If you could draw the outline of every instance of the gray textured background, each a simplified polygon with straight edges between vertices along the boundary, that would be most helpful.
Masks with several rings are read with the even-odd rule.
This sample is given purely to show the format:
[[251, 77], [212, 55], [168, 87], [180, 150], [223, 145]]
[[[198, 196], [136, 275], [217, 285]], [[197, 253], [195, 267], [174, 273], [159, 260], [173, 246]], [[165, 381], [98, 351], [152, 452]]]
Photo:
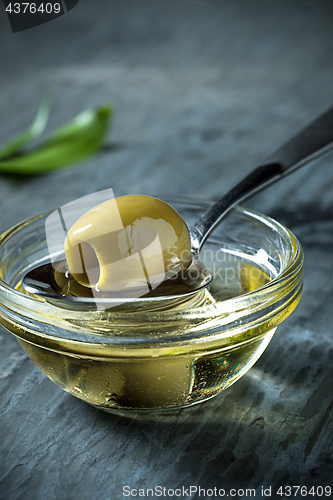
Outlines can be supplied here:
[[[117, 109], [106, 151], [78, 166], [34, 178], [7, 175], [0, 178], [1, 222], [2, 231], [25, 218], [110, 186], [116, 194], [188, 195], [211, 199], [223, 193], [288, 138], [333, 103], [333, 4], [326, 1], [283, 1], [82, 0], [74, 10], [51, 23], [13, 35], [3, 8], [0, 4], [0, 142], [12, 137], [30, 123], [44, 93], [51, 92], [54, 99], [49, 131], [88, 107], [111, 100]], [[0, 328], [0, 386], [1, 424], [0, 498], [5, 500], [122, 499], [122, 486], [140, 487], [198, 485], [204, 488], [256, 488], [259, 499], [261, 486], [276, 488], [281, 485], [333, 485], [333, 343], [331, 314], [333, 294], [333, 157], [330, 153], [256, 197], [246, 204], [283, 222], [298, 236], [306, 253], [304, 297], [294, 314], [280, 327], [264, 355], [250, 372], [222, 395], [205, 404], [182, 413], [174, 423], [130, 421], [99, 412], [62, 391], [45, 378], [20, 349], [14, 337]]]

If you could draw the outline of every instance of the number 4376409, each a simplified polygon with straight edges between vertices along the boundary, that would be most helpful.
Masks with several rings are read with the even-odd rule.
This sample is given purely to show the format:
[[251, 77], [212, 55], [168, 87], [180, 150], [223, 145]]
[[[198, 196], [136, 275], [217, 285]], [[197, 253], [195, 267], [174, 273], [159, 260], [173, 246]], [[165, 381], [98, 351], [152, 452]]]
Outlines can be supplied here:
[[59, 2], [54, 4], [50, 3], [45, 3], [47, 4], [42, 3], [37, 7], [36, 3], [24, 2], [20, 3], [16, 2], [17, 3], [11, 3], [6, 7], [6, 11], [10, 13], [19, 14], [23, 14], [28, 13], [26, 14], [42, 13], [46, 13], [50, 14], [53, 13], [57, 14], [60, 13], [61, 7]]

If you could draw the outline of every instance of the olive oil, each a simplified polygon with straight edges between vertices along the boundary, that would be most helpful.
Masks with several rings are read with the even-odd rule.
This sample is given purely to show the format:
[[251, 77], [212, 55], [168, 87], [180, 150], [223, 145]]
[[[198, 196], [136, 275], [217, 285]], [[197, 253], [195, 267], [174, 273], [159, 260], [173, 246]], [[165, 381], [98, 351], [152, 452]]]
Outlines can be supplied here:
[[[176, 408], [187, 406], [213, 396], [230, 385], [252, 366], [265, 348], [274, 333], [274, 329], [270, 331], [265, 330], [252, 338], [251, 332], [247, 332], [243, 335], [251, 340], [217, 349], [212, 353], [199, 352], [195, 354], [166, 356], [157, 354], [152, 357], [138, 357], [133, 346], [133, 356], [122, 357], [103, 355], [103, 345], [97, 354], [88, 355], [61, 353], [56, 347], [52, 350], [19, 340], [21, 345], [36, 365], [54, 382], [75, 396], [105, 410], [111, 411]], [[245, 260], [234, 256], [234, 259], [221, 262], [209, 258], [205, 263], [215, 276], [209, 290], [198, 292], [198, 300], [189, 304], [193, 307], [211, 304], [214, 308], [214, 303], [251, 292], [264, 285], [271, 280], [268, 272], [249, 260]], [[63, 263], [57, 266], [54, 272], [54, 287], [63, 294], [78, 295], [82, 293], [82, 288], [66, 271]], [[188, 303], [177, 307], [189, 307]]]

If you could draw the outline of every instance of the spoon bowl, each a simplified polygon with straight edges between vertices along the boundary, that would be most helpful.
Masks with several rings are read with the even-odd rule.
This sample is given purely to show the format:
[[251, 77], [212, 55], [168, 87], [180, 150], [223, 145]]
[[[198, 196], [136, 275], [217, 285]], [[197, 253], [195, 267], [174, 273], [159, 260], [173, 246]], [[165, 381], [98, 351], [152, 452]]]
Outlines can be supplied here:
[[[194, 257], [189, 267], [183, 270], [179, 276], [165, 281], [157, 288], [148, 293], [135, 289], [132, 298], [128, 293], [114, 292], [96, 294], [86, 287], [80, 285], [69, 275], [64, 258], [54, 263], [49, 262], [30, 270], [24, 277], [21, 283], [26, 292], [40, 297], [55, 305], [66, 308], [83, 310], [96, 309], [107, 309], [111, 307], [122, 306], [132, 302], [134, 297], [138, 297], [150, 309], [156, 306], [156, 299], [159, 299], [159, 307], [161, 307], [161, 301], [165, 302], [163, 306], [171, 305], [181, 297], [191, 299], [193, 295], [206, 288], [211, 282], [213, 278], [211, 273], [198, 258]], [[73, 282], [75, 288], [71, 295], [63, 293]]]

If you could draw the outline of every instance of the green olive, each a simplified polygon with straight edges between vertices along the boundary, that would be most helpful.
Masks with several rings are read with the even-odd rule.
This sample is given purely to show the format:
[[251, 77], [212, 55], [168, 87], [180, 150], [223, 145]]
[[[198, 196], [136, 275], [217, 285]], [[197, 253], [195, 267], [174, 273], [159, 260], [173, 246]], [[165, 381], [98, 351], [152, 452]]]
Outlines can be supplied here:
[[68, 269], [75, 279], [82, 285], [101, 291], [119, 291], [126, 292], [135, 289], [153, 289], [166, 279], [176, 275], [184, 268], [188, 267], [191, 261], [191, 244], [189, 230], [180, 215], [170, 206], [161, 200], [149, 196], [133, 195], [111, 199], [86, 212], [69, 230], [65, 239], [65, 251]]

